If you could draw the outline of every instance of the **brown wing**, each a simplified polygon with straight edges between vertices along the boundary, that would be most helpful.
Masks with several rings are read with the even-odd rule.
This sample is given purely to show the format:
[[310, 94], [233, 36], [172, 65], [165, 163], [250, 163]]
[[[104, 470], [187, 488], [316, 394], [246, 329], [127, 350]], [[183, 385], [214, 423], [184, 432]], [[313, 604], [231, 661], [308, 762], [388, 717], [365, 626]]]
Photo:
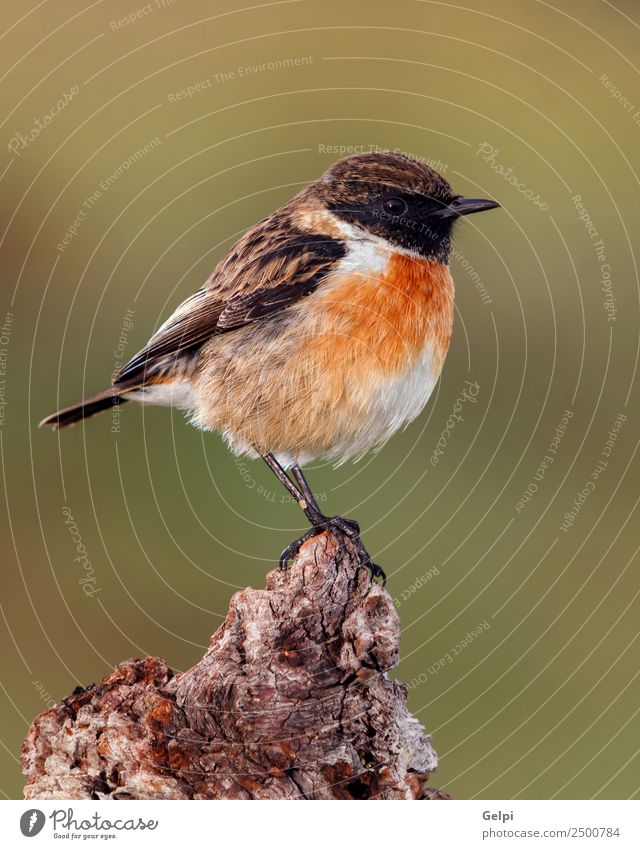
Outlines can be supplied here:
[[228, 332], [254, 321], [267, 319], [312, 293], [346, 251], [344, 243], [338, 239], [310, 234], [296, 229], [281, 211], [280, 216], [266, 219], [251, 230], [237, 243], [219, 264], [201, 289], [185, 301], [154, 335], [146, 346], [127, 363], [115, 377], [114, 386], [137, 384], [142, 385], [170, 373], [183, 362], [185, 356], [195, 356], [204, 343], [219, 333]]

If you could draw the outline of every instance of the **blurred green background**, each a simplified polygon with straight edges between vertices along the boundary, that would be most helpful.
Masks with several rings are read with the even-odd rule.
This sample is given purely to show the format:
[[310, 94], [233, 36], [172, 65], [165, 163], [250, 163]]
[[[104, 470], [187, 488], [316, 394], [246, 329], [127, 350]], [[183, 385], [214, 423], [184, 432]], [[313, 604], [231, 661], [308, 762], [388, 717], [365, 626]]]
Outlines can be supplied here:
[[[432, 161], [460, 193], [498, 198], [504, 209], [460, 223], [452, 265], [458, 293], [454, 339], [440, 385], [423, 416], [375, 456], [335, 470], [324, 464], [309, 468], [309, 477], [330, 511], [359, 518], [368, 548], [387, 571], [403, 625], [402, 661], [396, 674], [409, 685], [409, 706], [432, 733], [442, 762], [433, 782], [458, 798], [626, 798], [638, 793], [638, 404], [638, 154], [640, 137], [639, 8], [633, 2], [381, 2], [287, 0], [252, 5], [227, 2], [32, 2], [3, 5], [1, 52], [0, 260], [3, 280], [0, 350], [0, 442], [4, 472], [0, 793], [21, 797], [20, 745], [33, 716], [80, 684], [96, 681], [126, 656], [154, 654], [183, 671], [200, 657], [238, 587], [263, 585], [265, 572], [304, 523], [261, 463], [235, 461], [216, 434], [202, 435], [169, 410], [126, 406], [117, 423], [110, 413], [60, 434], [35, 429], [41, 417], [107, 385], [118, 362], [134, 354], [168, 312], [199, 285], [239, 234], [322, 173], [349, 146], [395, 148]], [[69, 529], [72, 520], [92, 569], [86, 572]]]

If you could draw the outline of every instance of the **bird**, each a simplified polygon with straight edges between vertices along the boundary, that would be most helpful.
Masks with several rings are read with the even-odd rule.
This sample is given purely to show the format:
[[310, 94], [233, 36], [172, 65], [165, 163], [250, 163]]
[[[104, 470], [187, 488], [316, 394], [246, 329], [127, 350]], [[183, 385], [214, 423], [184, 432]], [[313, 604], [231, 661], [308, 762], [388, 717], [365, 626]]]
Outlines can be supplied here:
[[39, 425], [62, 428], [129, 401], [184, 409], [193, 425], [205, 431], [218, 431], [234, 454], [263, 459], [303, 511], [311, 528], [283, 550], [279, 563], [284, 569], [306, 540], [329, 528], [345, 546], [350, 539], [360, 563], [385, 582], [385, 571], [371, 560], [355, 520], [323, 514], [301, 468], [316, 459], [341, 464], [379, 448], [422, 412], [439, 378], [450, 344], [454, 310], [454, 285], [449, 266], [453, 227], [464, 216], [501, 206], [494, 200], [456, 195], [447, 180], [418, 157], [389, 151], [355, 154], [339, 160], [282, 206], [249, 229], [226, 253], [199, 290], [185, 300], [151, 337], [147, 344], [115, 374], [110, 388], [47, 416]]

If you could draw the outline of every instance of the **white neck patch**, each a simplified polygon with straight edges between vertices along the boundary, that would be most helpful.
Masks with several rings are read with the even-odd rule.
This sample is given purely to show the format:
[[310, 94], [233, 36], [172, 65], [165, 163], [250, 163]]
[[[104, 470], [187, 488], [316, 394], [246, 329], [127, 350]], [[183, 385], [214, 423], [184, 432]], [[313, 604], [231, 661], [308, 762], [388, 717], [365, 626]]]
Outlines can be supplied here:
[[425, 260], [420, 254], [397, 245], [384, 238], [368, 232], [354, 225], [336, 218], [336, 225], [347, 245], [348, 252], [340, 264], [341, 270], [358, 272], [366, 271], [382, 275], [386, 271], [391, 253], [399, 253], [416, 260]]

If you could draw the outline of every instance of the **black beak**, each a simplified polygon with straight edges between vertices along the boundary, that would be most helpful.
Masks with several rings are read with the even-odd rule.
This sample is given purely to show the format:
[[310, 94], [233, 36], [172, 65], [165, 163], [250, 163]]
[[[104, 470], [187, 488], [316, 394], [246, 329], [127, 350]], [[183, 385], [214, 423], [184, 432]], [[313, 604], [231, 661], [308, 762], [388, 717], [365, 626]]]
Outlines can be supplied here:
[[455, 198], [446, 206], [432, 214], [437, 217], [442, 218], [447, 218], [456, 217], [500, 207], [500, 204], [493, 200], [477, 198], [467, 198], [459, 196]]

